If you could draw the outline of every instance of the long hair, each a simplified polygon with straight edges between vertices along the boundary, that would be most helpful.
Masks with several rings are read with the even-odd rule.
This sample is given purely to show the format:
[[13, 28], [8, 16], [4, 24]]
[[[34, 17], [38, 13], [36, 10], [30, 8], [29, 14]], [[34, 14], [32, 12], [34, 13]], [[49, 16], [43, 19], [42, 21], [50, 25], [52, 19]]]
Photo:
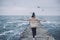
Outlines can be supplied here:
[[35, 17], [35, 13], [33, 12], [31, 17]]

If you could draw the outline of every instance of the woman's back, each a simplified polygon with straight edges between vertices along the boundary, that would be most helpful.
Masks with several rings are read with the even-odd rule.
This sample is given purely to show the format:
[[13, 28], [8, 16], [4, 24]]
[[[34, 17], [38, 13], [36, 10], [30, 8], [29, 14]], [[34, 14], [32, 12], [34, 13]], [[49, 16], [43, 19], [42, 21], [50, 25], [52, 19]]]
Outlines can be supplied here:
[[31, 27], [34, 28], [32, 27], [37, 27], [38, 25], [38, 19], [34, 18], [31, 18], [29, 21]]

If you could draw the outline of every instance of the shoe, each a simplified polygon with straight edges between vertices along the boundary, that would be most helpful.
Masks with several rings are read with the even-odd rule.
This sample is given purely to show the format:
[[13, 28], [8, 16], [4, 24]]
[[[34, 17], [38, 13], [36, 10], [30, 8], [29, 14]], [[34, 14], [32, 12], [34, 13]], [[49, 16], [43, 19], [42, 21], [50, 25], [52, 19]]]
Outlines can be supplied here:
[[32, 39], [35, 40], [35, 38]]

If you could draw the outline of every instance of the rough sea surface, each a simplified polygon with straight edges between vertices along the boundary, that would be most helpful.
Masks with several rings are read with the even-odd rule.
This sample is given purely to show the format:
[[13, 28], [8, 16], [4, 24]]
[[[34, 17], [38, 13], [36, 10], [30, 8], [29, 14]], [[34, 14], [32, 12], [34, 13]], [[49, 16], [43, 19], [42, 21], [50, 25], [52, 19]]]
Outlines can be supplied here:
[[[24, 21], [21, 20], [26, 19], [27, 19], [31, 16], [0, 16], [0, 40], [18, 40], [19, 39], [22, 32], [28, 27], [29, 23], [30, 22]], [[42, 26], [43, 24], [44, 26], [48, 31], [56, 40], [60, 40], [60, 16], [36, 16], [40, 19], [46, 19], [46, 22], [41, 22]]]

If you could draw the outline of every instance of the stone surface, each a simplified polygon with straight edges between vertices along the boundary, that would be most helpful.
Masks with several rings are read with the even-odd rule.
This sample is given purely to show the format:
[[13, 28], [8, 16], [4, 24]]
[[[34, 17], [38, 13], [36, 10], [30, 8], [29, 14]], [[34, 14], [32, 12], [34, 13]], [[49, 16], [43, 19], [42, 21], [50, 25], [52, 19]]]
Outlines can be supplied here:
[[[37, 34], [35, 37], [35, 40], [56, 40], [51, 36], [53, 35], [50, 35], [46, 29], [41, 26], [36, 28], [38, 29], [36, 30]], [[32, 33], [31, 29], [30, 28], [29, 26], [21, 35], [22, 35], [22, 38], [19, 40], [33, 40]]]

